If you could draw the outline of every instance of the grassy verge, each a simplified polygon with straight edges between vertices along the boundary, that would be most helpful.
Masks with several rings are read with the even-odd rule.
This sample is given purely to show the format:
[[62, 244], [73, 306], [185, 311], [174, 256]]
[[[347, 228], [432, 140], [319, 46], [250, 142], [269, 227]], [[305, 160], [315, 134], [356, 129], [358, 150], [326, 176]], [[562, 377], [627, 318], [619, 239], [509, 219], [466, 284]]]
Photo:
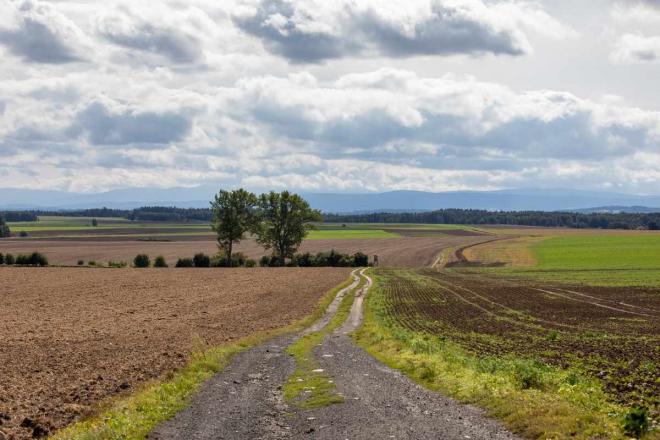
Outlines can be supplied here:
[[297, 366], [295, 371], [287, 380], [284, 386], [284, 396], [286, 400], [291, 401], [300, 408], [317, 408], [343, 402], [343, 397], [335, 392], [336, 387], [330, 378], [320, 370], [320, 366], [313, 353], [313, 349], [321, 343], [324, 338], [340, 326], [347, 318], [354, 300], [354, 293], [364, 286], [365, 278], [361, 277], [360, 283], [351, 291], [344, 296], [335, 314], [326, 327], [319, 331], [311, 333], [302, 337], [288, 347], [287, 352], [294, 357]]
[[323, 296], [316, 309], [312, 314], [292, 325], [279, 329], [254, 334], [232, 343], [208, 349], [198, 349], [193, 353], [189, 362], [184, 368], [170, 374], [165, 380], [146, 385], [139, 391], [127, 397], [123, 397], [106, 404], [106, 408], [98, 416], [74, 424], [57, 432], [52, 438], [56, 440], [107, 440], [111, 439], [132, 440], [144, 439], [158, 424], [170, 418], [187, 406], [191, 398], [202, 383], [224, 368], [229, 363], [233, 356], [256, 345], [276, 336], [301, 330], [323, 316], [325, 310], [339, 291], [354, 282], [352, 277]]
[[468, 352], [458, 345], [435, 335], [414, 332], [401, 328], [388, 313], [381, 287], [382, 279], [376, 277], [374, 286], [366, 300], [364, 325], [354, 335], [357, 343], [385, 364], [400, 370], [419, 383], [431, 389], [443, 392], [461, 401], [476, 404], [486, 409], [491, 416], [499, 418], [513, 431], [527, 438], [542, 439], [625, 439], [622, 426], [626, 410], [619, 406], [609, 403], [599, 383], [573, 369], [558, 369], [533, 360], [514, 357], [480, 357]]

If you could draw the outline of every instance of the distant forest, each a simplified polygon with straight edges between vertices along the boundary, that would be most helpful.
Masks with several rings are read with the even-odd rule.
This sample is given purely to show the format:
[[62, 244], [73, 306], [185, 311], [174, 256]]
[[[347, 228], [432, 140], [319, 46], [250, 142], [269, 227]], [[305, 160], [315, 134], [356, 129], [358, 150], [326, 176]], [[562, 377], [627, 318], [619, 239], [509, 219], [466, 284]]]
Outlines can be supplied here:
[[[660, 229], [660, 213], [587, 213], [528, 211], [496, 211], [457, 209], [443, 209], [429, 212], [413, 212], [350, 214], [323, 214], [324, 221], [330, 223], [406, 223], [484, 225], [509, 225], [578, 228], [622, 229], [645, 229], [656, 230]], [[10, 222], [23, 221], [36, 221], [38, 216], [62, 216], [103, 218], [112, 217], [120, 217], [135, 221], [197, 222], [211, 222], [211, 210], [203, 208], [143, 207], [138, 209], [126, 210], [105, 208], [70, 211], [8, 211], [3, 213], [5, 220]]]
[[334, 223], [404, 223], [437, 224], [486, 225], [510, 225], [552, 227], [618, 229], [647, 229], [656, 230], [660, 229], [660, 213], [599, 213], [585, 214], [565, 212], [524, 211], [518, 212], [456, 209], [444, 209], [430, 212], [398, 213], [334, 214], [324, 214], [324, 221]]
[[46, 211], [42, 210], [18, 211], [8, 211], [4, 212], [5, 220], [11, 222], [21, 222], [36, 221], [39, 216], [94, 217], [92, 218], [104, 218], [115, 217], [124, 218], [135, 221], [164, 222], [189, 222], [200, 221], [209, 222], [211, 219], [211, 210], [204, 208], [189, 208], [161, 207], [156, 206], [152, 207], [145, 207], [129, 210], [103, 208], [66, 211]]

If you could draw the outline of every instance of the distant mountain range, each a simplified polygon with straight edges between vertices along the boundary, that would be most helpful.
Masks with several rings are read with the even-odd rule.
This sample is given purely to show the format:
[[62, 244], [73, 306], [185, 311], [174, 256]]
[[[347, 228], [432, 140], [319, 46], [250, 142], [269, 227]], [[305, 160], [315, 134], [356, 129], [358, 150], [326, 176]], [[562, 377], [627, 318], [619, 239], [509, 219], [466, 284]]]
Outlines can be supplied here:
[[[329, 213], [424, 211], [451, 208], [520, 211], [525, 210], [595, 212], [660, 212], [660, 195], [650, 196], [603, 192], [560, 189], [522, 189], [518, 190], [433, 192], [412, 191], [395, 191], [379, 193], [301, 193], [313, 207]], [[64, 210], [106, 207], [110, 208], [129, 209], [151, 205], [186, 207], [207, 207], [218, 187], [201, 186], [192, 188], [133, 188], [97, 193], [78, 193], [4, 188], [0, 190], [0, 209], [9, 210], [34, 209]]]

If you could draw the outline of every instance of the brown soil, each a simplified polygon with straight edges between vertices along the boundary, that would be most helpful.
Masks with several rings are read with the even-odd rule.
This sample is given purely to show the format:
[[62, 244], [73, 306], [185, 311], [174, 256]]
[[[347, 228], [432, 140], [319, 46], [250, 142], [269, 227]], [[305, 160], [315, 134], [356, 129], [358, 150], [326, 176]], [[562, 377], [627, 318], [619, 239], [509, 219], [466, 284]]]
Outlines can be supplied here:
[[658, 366], [660, 361], [660, 297], [658, 289], [570, 286], [488, 277], [475, 273], [425, 270], [417, 277], [402, 276], [392, 272], [383, 273], [390, 281], [386, 283], [386, 297], [390, 312], [404, 326], [413, 330], [429, 332], [447, 337], [482, 355], [498, 355], [513, 354], [523, 357], [533, 357], [561, 367], [575, 365], [600, 379], [613, 400], [623, 404], [648, 406], [656, 416], [660, 407], [660, 387]]
[[[29, 253], [36, 251], [44, 253], [52, 264], [61, 265], [75, 265], [79, 259], [86, 263], [91, 260], [105, 264], [110, 260], [131, 262], [137, 253], [146, 253], [153, 257], [163, 255], [170, 264], [174, 264], [178, 258], [189, 257], [198, 252], [213, 254], [217, 253], [217, 244], [211, 239], [187, 239], [180, 241], [143, 241], [123, 239], [103, 240], [94, 239], [78, 240], [33, 240], [7, 239], [0, 241], [0, 253]], [[469, 243], [486, 241], [489, 236], [443, 236], [433, 237], [407, 237], [333, 240], [306, 240], [299, 251], [313, 253], [335, 249], [341, 252], [350, 253], [361, 251], [371, 256], [378, 255], [381, 266], [394, 267], [419, 267], [431, 265], [443, 248]], [[245, 240], [235, 247], [236, 251], [243, 252], [251, 258], [258, 259], [267, 252], [253, 240]]]
[[46, 268], [0, 268], [2, 314], [0, 318], [0, 429], [7, 438], [24, 439], [59, 428], [89, 413], [95, 404], [107, 397], [130, 391], [144, 382], [184, 364], [196, 339], [215, 345], [259, 331], [284, 326], [312, 312], [322, 294], [348, 277], [349, 269], [341, 268], [307, 269], [289, 268], [271, 269], [138, 269]]

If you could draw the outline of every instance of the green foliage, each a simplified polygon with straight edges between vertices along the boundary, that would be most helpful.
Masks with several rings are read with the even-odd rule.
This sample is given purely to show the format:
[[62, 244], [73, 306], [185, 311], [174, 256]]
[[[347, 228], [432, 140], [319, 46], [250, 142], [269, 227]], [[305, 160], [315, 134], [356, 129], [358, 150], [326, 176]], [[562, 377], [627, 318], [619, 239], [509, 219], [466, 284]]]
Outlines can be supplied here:
[[206, 268], [210, 267], [210, 257], [207, 255], [203, 253], [198, 253], [193, 256], [192, 262], [193, 260], [194, 267], [201, 268]]
[[[253, 194], [241, 188], [233, 191], [220, 191], [215, 197], [211, 204], [213, 214], [212, 227], [217, 234], [217, 240], [220, 247], [224, 251], [225, 255], [233, 256], [233, 244], [239, 242], [244, 239], [247, 232], [255, 228], [256, 221], [254, 213], [257, 202], [257, 197]], [[233, 263], [232, 258], [227, 258], [226, 262], [230, 265]]]
[[286, 258], [292, 258], [308, 232], [313, 226], [311, 222], [321, 220], [321, 215], [319, 211], [313, 210], [303, 198], [296, 194], [292, 194], [287, 191], [281, 193], [271, 192], [260, 196], [256, 213], [258, 221], [254, 231], [257, 236], [257, 241], [267, 249], [271, 249], [280, 261], [280, 265], [284, 266]]
[[149, 256], [145, 254], [138, 254], [134, 259], [133, 263], [134, 267], [139, 268], [147, 268], [150, 266], [151, 262]]
[[15, 262], [15, 258], [11, 253], [10, 255], [9, 253], [5, 255], [4, 260], [5, 264], [8, 265], [13, 265]]
[[494, 225], [518, 225], [552, 227], [587, 228], [618, 229], [635, 229], [639, 227], [649, 229], [657, 229], [660, 224], [660, 213], [594, 213], [590, 214], [561, 212], [527, 211], [494, 211], [467, 209], [443, 209], [435, 211], [423, 212], [379, 213], [357, 214], [324, 214], [324, 221], [335, 223], [343, 223], [430, 224]]
[[245, 262], [245, 267], [248, 268], [253, 268], [257, 266], [257, 262], [253, 259], [247, 259]]
[[96, 218], [93, 218], [91, 222], [92, 227], [96, 227], [98, 226], [98, 222]]
[[175, 266], [175, 267], [180, 268], [187, 268], [194, 267], [194, 263], [192, 259], [190, 258], [182, 258], [178, 260]]
[[15, 260], [15, 264], [20, 265], [47, 266], [49, 265], [47, 257], [42, 254], [38, 252], [33, 252], [32, 254], [26, 255], [18, 255]]
[[241, 267], [245, 265], [247, 258], [243, 253], [239, 252], [232, 254], [232, 259], [228, 258], [224, 252], [220, 252], [215, 256], [211, 259], [211, 267]]
[[1, 252], [0, 255], [0, 265], [3, 265], [5, 260], [5, 258], [3, 254]]
[[77, 263], [78, 266], [80, 266], [84, 265], [84, 260], [78, 260]]
[[9, 237], [11, 236], [11, 232], [9, 227], [6, 223], [4, 219], [4, 217], [0, 212], [0, 238], [4, 238]]
[[20, 230], [19, 236], [22, 238], [24, 238], [28, 237], [28, 232], [23, 230], [21, 232]]
[[88, 260], [88, 265], [91, 266], [96, 266], [96, 261], [92, 260], [91, 260], [89, 262]]
[[112, 261], [108, 261], [108, 267], [113, 268], [124, 268], [128, 266], [127, 262], [123, 261], [116, 262], [111, 260]]
[[323, 252], [313, 255], [309, 253], [295, 254], [291, 260], [291, 265], [301, 267], [365, 267], [369, 265], [368, 258], [365, 254], [358, 252], [352, 255], [339, 253], [333, 249], [329, 252]]
[[154, 261], [154, 267], [159, 268], [164, 268], [168, 267], [168, 265], [165, 259], [162, 255], [160, 255], [156, 257]]
[[633, 408], [625, 416], [623, 420], [622, 427], [626, 435], [639, 439], [649, 431], [649, 419], [648, 410], [645, 408]]

